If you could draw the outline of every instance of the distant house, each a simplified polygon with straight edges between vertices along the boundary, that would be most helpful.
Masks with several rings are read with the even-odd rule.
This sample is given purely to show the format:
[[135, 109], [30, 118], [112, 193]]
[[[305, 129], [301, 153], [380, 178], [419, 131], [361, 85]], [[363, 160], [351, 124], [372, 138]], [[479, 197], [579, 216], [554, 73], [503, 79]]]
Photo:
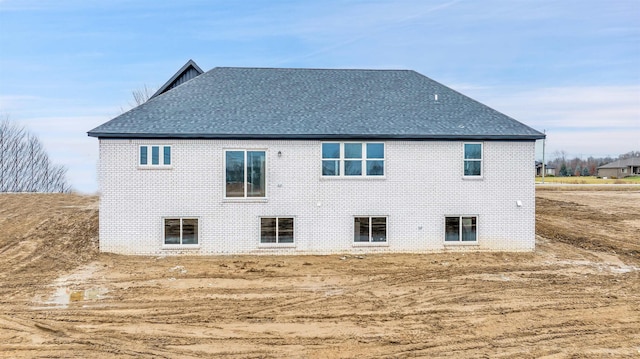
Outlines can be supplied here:
[[[556, 176], [556, 167], [552, 165], [546, 165], [544, 166], [545, 176]], [[535, 164], [535, 168], [536, 176], [542, 176], [542, 169], [543, 167], [541, 162], [536, 161]]]
[[218, 67], [204, 73], [190, 61], [145, 103], [88, 132], [99, 140], [100, 223], [99, 235], [101, 251], [129, 254], [270, 254], [362, 252], [419, 252], [447, 250], [533, 251], [535, 244], [535, 187], [530, 164], [534, 159], [536, 140], [544, 138], [544, 134], [416, 72], [407, 70], [369, 70]]
[[598, 177], [618, 178], [622, 178], [630, 176], [640, 176], [640, 157], [633, 157], [630, 158], [619, 160], [597, 167]]

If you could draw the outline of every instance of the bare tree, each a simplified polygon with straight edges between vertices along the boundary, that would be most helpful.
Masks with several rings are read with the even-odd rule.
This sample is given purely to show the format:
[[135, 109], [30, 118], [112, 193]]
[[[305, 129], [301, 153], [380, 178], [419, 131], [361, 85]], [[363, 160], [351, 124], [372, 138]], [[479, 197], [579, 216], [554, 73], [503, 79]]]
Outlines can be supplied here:
[[132, 94], [135, 104], [133, 104], [133, 107], [138, 106], [148, 101], [155, 92], [155, 91], [150, 88], [145, 84], [143, 88], [132, 91]]
[[155, 92], [156, 91], [149, 87], [145, 84], [142, 88], [138, 89], [132, 91], [132, 95], [133, 101], [128, 103], [128, 108], [120, 107], [121, 113], [125, 113], [131, 109], [141, 105], [148, 101], [152, 97]]
[[24, 128], [10, 122], [7, 115], [0, 120], [0, 192], [71, 192], [71, 187], [66, 179], [66, 167], [59, 165], [53, 165], [37, 137]]

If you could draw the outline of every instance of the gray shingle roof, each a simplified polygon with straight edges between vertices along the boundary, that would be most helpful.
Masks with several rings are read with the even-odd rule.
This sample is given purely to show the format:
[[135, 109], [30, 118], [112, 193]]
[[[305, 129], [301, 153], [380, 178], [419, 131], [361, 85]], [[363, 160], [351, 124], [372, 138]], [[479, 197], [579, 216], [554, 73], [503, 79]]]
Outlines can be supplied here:
[[289, 69], [285, 68], [221, 68], [213, 69], [168, 91], [88, 132], [89, 136], [119, 138], [260, 138], [327, 139], [331, 138], [426, 139], [503, 139], [530, 140], [544, 138], [543, 134], [519, 122], [414, 71], [402, 70]]
[[640, 166], [640, 158], [636, 157], [632, 157], [627, 159], [617, 160], [615, 161], [598, 167], [598, 169], [605, 168], [625, 168], [631, 166]]

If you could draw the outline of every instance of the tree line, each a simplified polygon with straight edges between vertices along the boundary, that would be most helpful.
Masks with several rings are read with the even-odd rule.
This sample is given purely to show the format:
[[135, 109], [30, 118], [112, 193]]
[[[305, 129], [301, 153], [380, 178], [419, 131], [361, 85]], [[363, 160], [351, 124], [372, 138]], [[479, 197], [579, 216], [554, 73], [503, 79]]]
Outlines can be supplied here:
[[552, 153], [555, 159], [547, 162], [546, 167], [555, 167], [557, 176], [565, 177], [566, 176], [597, 176], [597, 167], [619, 160], [635, 157], [640, 157], [640, 151], [631, 151], [614, 158], [610, 156], [602, 157], [596, 157], [590, 156], [585, 159], [579, 157], [569, 158], [568, 154], [563, 150]]
[[56, 165], [52, 163], [38, 138], [24, 127], [19, 126], [9, 121], [8, 116], [0, 120], [0, 192], [71, 192], [71, 187], [66, 178], [67, 169], [61, 165]]
[[[0, 119], [0, 192], [57, 192], [64, 193], [71, 192], [72, 188], [66, 177], [67, 168], [61, 165], [56, 165], [52, 163], [38, 138], [24, 127], [19, 126], [9, 120], [9, 115], [3, 114]], [[130, 107], [136, 107], [146, 102], [156, 91], [145, 85], [140, 89], [132, 91], [133, 103], [129, 103]]]

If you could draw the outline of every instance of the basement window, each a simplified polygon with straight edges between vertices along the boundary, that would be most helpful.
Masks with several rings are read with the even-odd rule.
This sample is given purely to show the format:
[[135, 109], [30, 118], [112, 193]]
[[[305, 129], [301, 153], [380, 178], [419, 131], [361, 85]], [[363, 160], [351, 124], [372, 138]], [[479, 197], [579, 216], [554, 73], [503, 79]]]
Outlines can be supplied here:
[[445, 219], [445, 242], [450, 243], [477, 242], [477, 216], [447, 216]]
[[294, 218], [290, 217], [261, 217], [260, 234], [260, 244], [290, 244], [294, 243]]
[[374, 217], [371, 216], [367, 217], [354, 217], [354, 243], [374, 243], [387, 242], [387, 217]]
[[164, 245], [174, 246], [177, 245], [182, 246], [197, 245], [199, 233], [198, 218], [175, 217], [177, 218], [164, 218]]

